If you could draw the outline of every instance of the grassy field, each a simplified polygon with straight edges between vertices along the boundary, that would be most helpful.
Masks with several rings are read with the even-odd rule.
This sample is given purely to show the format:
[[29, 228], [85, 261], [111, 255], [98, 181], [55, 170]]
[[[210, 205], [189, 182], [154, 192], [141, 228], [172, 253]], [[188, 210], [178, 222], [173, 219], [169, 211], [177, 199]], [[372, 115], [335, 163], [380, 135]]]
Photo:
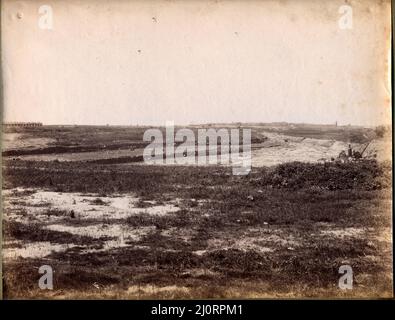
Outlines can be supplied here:
[[[372, 160], [353, 163], [287, 163], [272, 167], [255, 167], [248, 176], [234, 176], [229, 167], [161, 166], [147, 166], [133, 163], [121, 164], [102, 164], [79, 161], [70, 162], [13, 160], [3, 159], [3, 176], [4, 294], [7, 298], [205, 298], [310, 297], [392, 297], [392, 213], [391, 164]], [[54, 268], [54, 291], [38, 290], [39, 267], [46, 264]], [[339, 289], [339, 266], [349, 264], [354, 271], [354, 289], [345, 291]], [[95, 139], [89, 133], [85, 139]]]

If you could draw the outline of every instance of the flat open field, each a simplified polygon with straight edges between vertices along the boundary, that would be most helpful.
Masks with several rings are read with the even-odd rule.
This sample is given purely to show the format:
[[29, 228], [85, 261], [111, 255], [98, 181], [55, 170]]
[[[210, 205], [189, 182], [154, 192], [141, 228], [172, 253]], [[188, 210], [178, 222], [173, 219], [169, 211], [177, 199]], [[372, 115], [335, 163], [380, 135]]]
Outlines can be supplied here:
[[[126, 127], [45, 126], [41, 128], [9, 128], [3, 134], [3, 252], [4, 294], [6, 298], [237, 298], [296, 297], [392, 297], [392, 177], [391, 150], [388, 138], [376, 137], [373, 129], [328, 126], [262, 125], [252, 125], [252, 172], [246, 176], [234, 176], [229, 166], [164, 166], [144, 165], [140, 156], [145, 145], [142, 138], [146, 128]], [[367, 150], [367, 158], [363, 161], [344, 163], [321, 161], [336, 156], [348, 146], [349, 140], [355, 149], [362, 148], [367, 141], [372, 141]], [[54, 290], [40, 290], [37, 284], [40, 277], [38, 267], [49, 264], [54, 270]], [[338, 287], [340, 265], [351, 265], [354, 275], [353, 289], [344, 291]]]

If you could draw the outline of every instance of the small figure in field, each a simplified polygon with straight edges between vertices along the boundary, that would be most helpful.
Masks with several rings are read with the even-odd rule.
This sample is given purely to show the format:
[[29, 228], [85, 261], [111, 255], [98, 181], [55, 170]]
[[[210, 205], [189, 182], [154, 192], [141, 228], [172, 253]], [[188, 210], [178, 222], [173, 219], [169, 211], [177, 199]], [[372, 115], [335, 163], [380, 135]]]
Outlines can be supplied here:
[[352, 144], [349, 144], [348, 149], [348, 157], [352, 157], [353, 155], [353, 151], [351, 145]]

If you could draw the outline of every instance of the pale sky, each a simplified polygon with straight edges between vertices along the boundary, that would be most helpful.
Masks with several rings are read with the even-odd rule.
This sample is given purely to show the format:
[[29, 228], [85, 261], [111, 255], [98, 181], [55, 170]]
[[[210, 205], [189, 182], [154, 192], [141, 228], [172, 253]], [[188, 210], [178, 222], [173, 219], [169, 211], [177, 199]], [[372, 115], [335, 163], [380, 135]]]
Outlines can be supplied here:
[[[167, 119], [177, 124], [219, 122], [292, 122], [373, 125], [391, 122], [390, 111], [389, 49], [390, 45], [390, 2], [369, 0], [351, 1], [323, 0], [271, 1], [185, 1], [57, 0], [28, 1], [6, 0], [2, 2], [2, 66], [4, 93], [4, 121], [38, 121], [48, 124], [145, 124], [164, 125]], [[53, 12], [53, 28], [49, 30], [39, 28], [40, 5], [49, 5]], [[342, 15], [338, 9], [346, 3], [352, 7], [352, 29], [341, 29], [338, 22]]]

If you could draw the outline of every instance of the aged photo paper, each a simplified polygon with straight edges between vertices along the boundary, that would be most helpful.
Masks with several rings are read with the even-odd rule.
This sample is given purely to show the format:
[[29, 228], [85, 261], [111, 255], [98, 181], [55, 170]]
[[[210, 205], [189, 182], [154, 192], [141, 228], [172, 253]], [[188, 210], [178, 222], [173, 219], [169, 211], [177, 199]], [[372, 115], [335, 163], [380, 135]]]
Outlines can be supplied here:
[[4, 299], [132, 299], [381, 298], [393, 297], [392, 205], [391, 6], [390, 0], [185, 0], [102, 0], [1, 0], [2, 165], [2, 252], [2, 293]]

